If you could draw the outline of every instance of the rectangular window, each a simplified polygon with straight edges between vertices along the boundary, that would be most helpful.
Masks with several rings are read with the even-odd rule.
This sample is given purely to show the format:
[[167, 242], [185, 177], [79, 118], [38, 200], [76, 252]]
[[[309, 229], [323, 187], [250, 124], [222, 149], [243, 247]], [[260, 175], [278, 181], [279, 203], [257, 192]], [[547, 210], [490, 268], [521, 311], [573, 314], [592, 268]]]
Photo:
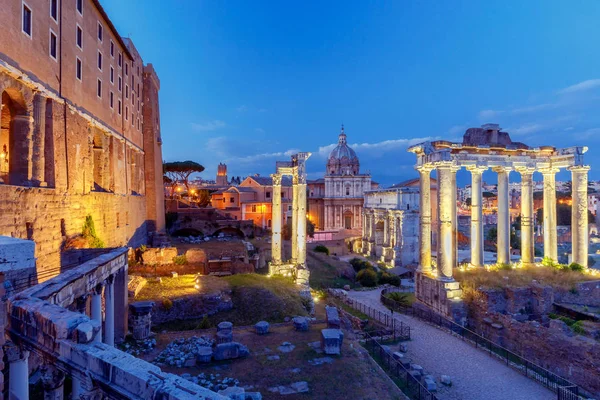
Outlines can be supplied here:
[[77, 46], [81, 49], [83, 48], [83, 42], [82, 44], [83, 38], [83, 33], [81, 27], [78, 25], [77, 24], [76, 31], [76, 42]]
[[128, 120], [128, 108], [126, 105], [125, 110], [125, 119]]
[[251, 212], [256, 213], [256, 205], [252, 205], [251, 210]]
[[122, 53], [119, 53], [118, 56], [118, 66], [121, 67], [122, 67]]
[[76, 58], [76, 78], [81, 81], [82, 79], [82, 61], [78, 58]]
[[122, 105], [121, 100], [118, 100], [118, 114], [121, 115], [122, 111]]
[[125, 98], [128, 99], [129, 99], [129, 89], [128, 85], [125, 85]]
[[134, 97], [135, 99], [135, 95], [132, 91], [131, 99], [132, 105], [135, 106], [135, 102]]
[[57, 37], [51, 29], [50, 32], [49, 47], [49, 51], [50, 57], [52, 57], [55, 61], [57, 58]]
[[110, 67], [110, 80], [111, 84], [114, 84], [114, 69], [111, 65]]
[[140, 128], [140, 121], [141, 120], [137, 119], [137, 129], [139, 132]]
[[24, 3], [23, 2], [22, 17], [22, 31], [27, 35], [31, 37], [32, 35], [32, 12], [30, 8]]
[[120, 75], [118, 78], [118, 89], [120, 93], [122, 90], [122, 79]]
[[50, 15], [52, 19], [56, 22], [58, 22], [57, 16], [58, 12], [58, 0], [50, 0]]
[[140, 102], [138, 98], [137, 105], [137, 110], [139, 113], [140, 109]]
[[137, 74], [139, 77], [140, 73], [140, 69], [138, 65], [137, 70]]
[[138, 97], [141, 93], [140, 92], [139, 82], [137, 85], [137, 91], [136, 91], [138, 95]]
[[82, 15], [83, 15], [83, 0], [76, 0], [76, 8], [79, 14]]
[[98, 39], [101, 43], [103, 40], [103, 27], [101, 23], [99, 21], [98, 24]]
[[113, 59], [114, 57], [114, 43], [111, 38], [110, 43], [110, 54]]
[[135, 122], [133, 113], [132, 111], [131, 125], [134, 126], [135, 126]]
[[111, 90], [109, 97], [109, 101], [110, 107], [112, 110], [114, 107], [114, 94]]
[[98, 52], [98, 68], [101, 72], [102, 70], [102, 53], [100, 52]]
[[125, 63], [125, 74], [127, 77], [128, 73], [128, 63]]
[[266, 192], [265, 195], [266, 193], [266, 198], [270, 198], [271, 196], [271, 192]]
[[102, 98], [102, 82], [99, 78], [97, 81], [97, 96], [100, 98]]

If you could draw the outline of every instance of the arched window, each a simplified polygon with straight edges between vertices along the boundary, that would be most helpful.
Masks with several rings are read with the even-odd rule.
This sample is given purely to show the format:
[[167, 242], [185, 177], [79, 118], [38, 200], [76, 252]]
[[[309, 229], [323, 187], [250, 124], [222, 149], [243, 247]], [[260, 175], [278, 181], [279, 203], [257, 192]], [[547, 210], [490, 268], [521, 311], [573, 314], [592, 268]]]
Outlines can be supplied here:
[[22, 95], [17, 89], [9, 89], [2, 93], [0, 132], [0, 178], [2, 183], [14, 185], [22, 185], [26, 183], [29, 178], [29, 158], [22, 155], [17, 155], [16, 149], [28, 148], [27, 141], [29, 136], [30, 120]]

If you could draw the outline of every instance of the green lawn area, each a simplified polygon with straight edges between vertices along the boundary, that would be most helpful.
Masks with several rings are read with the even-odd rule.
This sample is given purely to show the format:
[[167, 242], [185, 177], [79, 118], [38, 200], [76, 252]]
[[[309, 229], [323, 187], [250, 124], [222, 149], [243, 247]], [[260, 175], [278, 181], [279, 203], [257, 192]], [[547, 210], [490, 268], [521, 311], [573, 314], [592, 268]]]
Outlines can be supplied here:
[[336, 288], [341, 288], [345, 285], [355, 286], [352, 280], [340, 276], [342, 270], [341, 266], [334, 265], [341, 262], [332, 259], [325, 261], [321, 260], [321, 258], [327, 259], [329, 256], [322, 255], [316, 256], [310, 252], [308, 253], [307, 262], [310, 273], [310, 277], [309, 281], [311, 288], [315, 289]]

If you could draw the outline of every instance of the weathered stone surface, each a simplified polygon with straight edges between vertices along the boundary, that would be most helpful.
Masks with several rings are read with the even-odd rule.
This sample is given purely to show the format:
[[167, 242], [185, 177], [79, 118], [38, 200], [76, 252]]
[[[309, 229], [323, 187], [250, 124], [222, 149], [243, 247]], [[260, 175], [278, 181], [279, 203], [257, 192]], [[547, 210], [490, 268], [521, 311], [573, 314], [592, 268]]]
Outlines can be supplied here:
[[268, 322], [264, 321], [260, 321], [254, 325], [256, 333], [260, 335], [263, 335], [269, 333], [270, 325]]
[[207, 346], [199, 347], [196, 353], [196, 359], [197, 363], [201, 363], [202, 364], [211, 362], [213, 352], [212, 348]]
[[322, 329], [321, 332], [321, 348], [325, 354], [332, 355], [337, 355], [341, 354], [341, 348], [343, 340], [343, 332], [339, 329]]
[[152, 322], [154, 325], [175, 320], [181, 320], [202, 318], [205, 315], [212, 315], [218, 312], [232, 310], [233, 304], [230, 295], [226, 292], [220, 292], [206, 295], [191, 296], [180, 298], [172, 299], [172, 306], [168, 309], [164, 308], [161, 302], [157, 302], [153, 308], [152, 313]]
[[293, 318], [293, 322], [294, 326], [297, 331], [308, 331], [309, 329], [309, 319], [306, 317], [298, 316]]
[[79, 324], [76, 329], [75, 333], [77, 342], [80, 343], [90, 343], [98, 333], [101, 329], [100, 322], [94, 320], [90, 320], [90, 321]]
[[145, 265], [165, 265], [172, 264], [174, 259], [178, 254], [178, 250], [174, 246], [169, 248], [150, 248], [145, 251], [143, 256]]
[[231, 322], [227, 321], [223, 321], [218, 324], [217, 329], [218, 332], [232, 332], [233, 326], [233, 325]]
[[186, 259], [189, 264], [203, 264], [207, 262], [207, 256], [204, 250], [200, 249], [190, 249], [185, 252]]
[[248, 348], [241, 344], [236, 342], [232, 342], [228, 343], [217, 344], [215, 347], [213, 356], [215, 360], [219, 361], [222, 360], [239, 358], [249, 356], [249, 352]]
[[289, 386], [293, 389], [298, 393], [302, 393], [307, 392], [309, 391], [309, 387], [307, 382], [303, 381], [300, 381], [298, 382], [293, 383]]
[[423, 380], [423, 384], [428, 391], [433, 392], [437, 391], [437, 385], [434, 379], [427, 377], [426, 376]]
[[287, 353], [291, 352], [295, 347], [294, 345], [289, 342], [283, 342], [281, 346], [277, 347], [280, 352]]
[[441, 383], [447, 386], [453, 385], [452, 384], [451, 377], [447, 375], [441, 375]]
[[128, 288], [128, 296], [130, 299], [134, 299], [147, 283], [147, 279], [143, 277], [135, 275], [130, 275], [129, 277]]
[[327, 306], [325, 307], [326, 315], [326, 319], [328, 328], [340, 329], [340, 319], [337, 307]]
[[221, 343], [227, 343], [232, 342], [233, 338], [233, 335], [231, 331], [230, 331], [224, 330], [226, 331], [220, 331], [216, 333], [216, 343], [220, 344]]
[[227, 388], [223, 390], [219, 390], [218, 393], [220, 394], [228, 397], [232, 400], [246, 400], [245, 391], [242, 387], [233, 386]]

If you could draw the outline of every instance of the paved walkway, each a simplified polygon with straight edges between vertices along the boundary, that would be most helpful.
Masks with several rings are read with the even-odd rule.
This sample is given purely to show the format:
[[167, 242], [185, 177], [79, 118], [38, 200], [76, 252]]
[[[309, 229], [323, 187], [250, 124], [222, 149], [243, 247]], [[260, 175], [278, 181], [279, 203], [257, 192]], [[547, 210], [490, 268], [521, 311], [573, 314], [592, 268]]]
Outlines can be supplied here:
[[[427, 374], [432, 374], [439, 381], [441, 375], [449, 375], [452, 379], [452, 387], [446, 387], [438, 384], [438, 395], [440, 399], [449, 400], [556, 400], [556, 394], [531, 380], [523, 375], [482, 351], [442, 330], [409, 316], [394, 314], [396, 319], [405, 323], [411, 327], [411, 340], [408, 344], [408, 356], [413, 362], [422, 366]], [[390, 312], [379, 301], [381, 289], [369, 291], [349, 291], [348, 296], [383, 312]]]

